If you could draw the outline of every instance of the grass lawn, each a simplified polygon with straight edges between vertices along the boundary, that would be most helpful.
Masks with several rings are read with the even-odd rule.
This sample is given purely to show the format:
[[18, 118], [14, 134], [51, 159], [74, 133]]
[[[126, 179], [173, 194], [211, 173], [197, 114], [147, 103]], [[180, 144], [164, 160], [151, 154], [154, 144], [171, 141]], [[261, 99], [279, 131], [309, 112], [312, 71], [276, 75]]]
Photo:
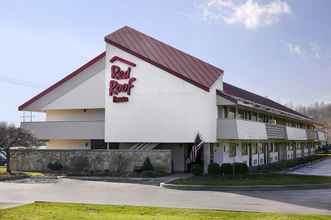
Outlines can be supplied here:
[[311, 176], [297, 175], [275, 174], [252, 174], [242, 177], [233, 177], [211, 176], [194, 176], [190, 178], [186, 179], [181, 179], [171, 182], [172, 184], [189, 185], [201, 185], [222, 186], [243, 186], [266, 185], [285, 185], [308, 184], [316, 184], [331, 183], [331, 177], [323, 176]]
[[0, 166], [0, 177], [2, 175], [6, 175], [7, 174], [6, 171], [6, 167], [4, 166]]
[[[13, 172], [13, 175], [25, 175], [33, 177], [36, 176], [42, 176], [45, 174], [38, 172]], [[6, 171], [6, 167], [4, 166], [0, 166], [0, 176], [3, 176], [8, 175]]]
[[133, 219], [146, 220], [158, 219], [165, 220], [196, 220], [207, 219], [242, 220], [293, 220], [322, 220], [331, 219], [331, 216], [309, 215], [281, 214], [267, 213], [245, 212], [218, 211], [210, 210], [188, 209], [161, 208], [126, 206], [98, 205], [68, 204], [58, 203], [39, 203], [8, 209], [0, 210], [0, 220], [50, 220], [102, 220], [106, 219], [117, 220], [129, 220]]

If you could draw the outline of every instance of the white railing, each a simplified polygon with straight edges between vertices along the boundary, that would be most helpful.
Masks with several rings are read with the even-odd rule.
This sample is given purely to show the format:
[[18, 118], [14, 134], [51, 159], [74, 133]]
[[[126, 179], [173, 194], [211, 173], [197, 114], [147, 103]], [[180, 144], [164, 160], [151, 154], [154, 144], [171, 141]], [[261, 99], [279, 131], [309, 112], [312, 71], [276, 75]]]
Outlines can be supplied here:
[[45, 140], [52, 139], [104, 139], [104, 121], [44, 121], [42, 122], [22, 122], [21, 127], [29, 131], [39, 139]]
[[218, 138], [225, 139], [237, 139], [248, 140], [252, 139], [257, 140], [263, 140], [267, 139], [266, 127], [265, 123], [257, 122], [253, 121], [241, 120], [223, 119], [219, 119], [218, 122]]
[[307, 140], [307, 134], [306, 129], [297, 128], [291, 127], [286, 127], [286, 129], [288, 140]]

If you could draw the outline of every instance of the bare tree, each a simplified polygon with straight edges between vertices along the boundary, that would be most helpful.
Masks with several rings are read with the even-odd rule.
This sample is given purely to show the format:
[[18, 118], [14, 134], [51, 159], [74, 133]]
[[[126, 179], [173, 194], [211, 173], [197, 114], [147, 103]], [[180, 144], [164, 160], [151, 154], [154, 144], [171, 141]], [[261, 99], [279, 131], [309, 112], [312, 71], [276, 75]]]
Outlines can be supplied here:
[[4, 122], [0, 122], [0, 146], [6, 151], [7, 157], [7, 172], [11, 174], [10, 163], [10, 148], [18, 146], [28, 147], [35, 146], [39, 145], [40, 143], [32, 134], [21, 128], [17, 127], [14, 125], [8, 125], [8, 124]]
[[328, 131], [328, 136], [330, 141], [331, 139], [331, 104], [327, 104], [323, 102], [319, 103], [319, 102], [314, 103], [314, 104], [306, 106], [300, 105], [302, 106], [298, 106], [294, 109], [302, 113], [311, 117], [315, 120], [325, 125]]

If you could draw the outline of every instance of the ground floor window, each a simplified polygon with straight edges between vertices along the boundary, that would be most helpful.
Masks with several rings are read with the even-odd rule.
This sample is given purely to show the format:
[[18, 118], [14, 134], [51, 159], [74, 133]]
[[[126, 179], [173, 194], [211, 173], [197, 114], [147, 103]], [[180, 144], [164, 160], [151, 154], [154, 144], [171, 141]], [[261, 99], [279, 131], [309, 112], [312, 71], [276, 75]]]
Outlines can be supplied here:
[[248, 155], [248, 144], [246, 143], [242, 143], [241, 148], [241, 155], [246, 156], [244, 155]]
[[251, 150], [252, 154], [257, 154], [258, 153], [257, 144], [258, 143], [252, 143], [251, 146]]
[[236, 156], [236, 152], [237, 144], [233, 143], [230, 143], [229, 150], [229, 156], [231, 157], [235, 157]]
[[263, 154], [263, 148], [262, 144], [258, 144], [258, 152], [259, 154]]
[[292, 144], [288, 144], [287, 149], [289, 150], [287, 151], [292, 151], [294, 149]]
[[278, 143], [276, 143], [275, 146], [274, 152], [279, 152], [280, 148], [280, 144]]
[[271, 152], [275, 151], [274, 150], [273, 147], [274, 149], [274, 144], [272, 143], [270, 143], [268, 147], [268, 151]]

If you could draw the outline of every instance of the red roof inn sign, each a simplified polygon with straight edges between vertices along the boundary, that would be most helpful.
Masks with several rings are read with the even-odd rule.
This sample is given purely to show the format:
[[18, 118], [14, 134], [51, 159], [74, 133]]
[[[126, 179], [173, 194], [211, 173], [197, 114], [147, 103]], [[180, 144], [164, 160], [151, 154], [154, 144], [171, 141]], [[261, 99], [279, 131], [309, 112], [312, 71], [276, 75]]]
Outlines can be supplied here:
[[[129, 67], [125, 70], [123, 70], [118, 66], [114, 64], [111, 67], [111, 79], [109, 82], [109, 96], [113, 96], [113, 102], [116, 103], [123, 102], [127, 102], [129, 101], [129, 97], [127, 97], [131, 95], [131, 89], [135, 86], [132, 84], [136, 81], [136, 77], [131, 77], [131, 68], [136, 66], [136, 64], [124, 59], [117, 56], [115, 56], [110, 59], [111, 64], [117, 61], [121, 62], [127, 65]], [[126, 81], [123, 83], [124, 79]]]

